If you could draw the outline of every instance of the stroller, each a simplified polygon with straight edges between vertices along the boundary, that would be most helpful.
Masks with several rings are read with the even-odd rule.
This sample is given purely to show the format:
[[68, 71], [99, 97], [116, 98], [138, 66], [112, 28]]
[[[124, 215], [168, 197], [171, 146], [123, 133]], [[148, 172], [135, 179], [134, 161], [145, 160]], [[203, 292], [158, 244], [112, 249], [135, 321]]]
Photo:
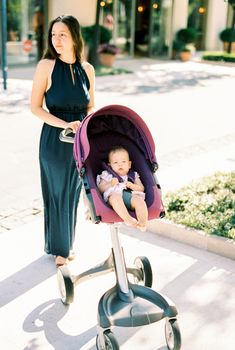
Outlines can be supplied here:
[[[83, 121], [74, 139], [68, 135], [69, 130], [62, 131], [60, 138], [63, 142], [74, 142], [74, 156], [82, 181], [91, 219], [94, 224], [107, 223], [110, 227], [112, 246], [111, 254], [104, 262], [76, 276], [71, 275], [67, 265], [58, 268], [57, 276], [61, 299], [64, 304], [72, 304], [74, 297], [74, 287], [79, 283], [87, 279], [114, 271], [116, 275], [116, 285], [110, 289], [101, 297], [98, 307], [98, 332], [96, 340], [96, 346], [98, 350], [118, 350], [119, 346], [114, 334], [111, 330], [111, 326], [134, 327], [151, 324], [165, 318], [165, 336], [168, 350], [178, 350], [181, 346], [181, 336], [177, 321], [177, 309], [171, 300], [151, 289], [152, 283], [152, 271], [150, 263], [147, 257], [141, 256], [136, 258], [133, 267], [126, 267], [123, 250], [119, 238], [119, 228], [121, 219], [110, 206], [105, 203], [96, 185], [96, 176], [103, 171], [103, 163], [106, 159], [110, 147], [118, 144], [124, 146], [128, 151], [132, 160], [133, 167], [139, 174], [144, 185], [148, 210], [148, 220], [164, 217], [164, 209], [161, 198], [160, 186], [155, 175], [158, 166], [155, 156], [155, 147], [153, 139], [146, 124], [133, 110], [121, 105], [109, 105], [87, 116]], [[131, 283], [128, 278], [128, 274], [132, 275], [135, 283]], [[135, 217], [134, 212], [129, 211], [131, 216]]]

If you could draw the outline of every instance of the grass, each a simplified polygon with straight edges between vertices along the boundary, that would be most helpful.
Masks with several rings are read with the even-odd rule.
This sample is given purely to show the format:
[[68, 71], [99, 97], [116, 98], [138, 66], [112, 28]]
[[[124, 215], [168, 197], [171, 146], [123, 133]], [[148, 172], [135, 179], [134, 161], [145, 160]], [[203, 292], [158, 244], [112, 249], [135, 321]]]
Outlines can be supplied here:
[[166, 211], [166, 218], [178, 224], [182, 224], [190, 228], [201, 230], [208, 234], [212, 234], [232, 239], [235, 239], [235, 172], [224, 173], [220, 172], [195, 182], [176, 191], [167, 193], [163, 199]]
[[131, 71], [123, 68], [119, 68], [109, 67], [100, 66], [96, 68], [95, 73], [97, 77], [109, 75], [114, 75], [127, 74], [134, 73]]

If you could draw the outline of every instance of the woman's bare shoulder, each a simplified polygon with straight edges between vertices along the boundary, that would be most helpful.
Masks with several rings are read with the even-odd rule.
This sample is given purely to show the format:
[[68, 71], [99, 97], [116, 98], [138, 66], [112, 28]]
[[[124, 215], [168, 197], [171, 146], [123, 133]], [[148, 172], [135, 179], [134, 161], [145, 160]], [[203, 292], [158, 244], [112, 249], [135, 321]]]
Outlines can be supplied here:
[[50, 72], [53, 68], [55, 64], [55, 59], [42, 59], [38, 62], [37, 66], [37, 70], [44, 72], [47, 71], [45, 72]]
[[87, 61], [83, 61], [82, 64], [82, 65], [86, 72], [91, 73], [95, 72], [94, 71], [94, 69], [93, 65], [92, 65], [88, 62]]
[[49, 81], [54, 68], [55, 63], [55, 59], [41, 59], [38, 63], [36, 69], [34, 77], [34, 80], [40, 81], [44, 80], [48, 82]]

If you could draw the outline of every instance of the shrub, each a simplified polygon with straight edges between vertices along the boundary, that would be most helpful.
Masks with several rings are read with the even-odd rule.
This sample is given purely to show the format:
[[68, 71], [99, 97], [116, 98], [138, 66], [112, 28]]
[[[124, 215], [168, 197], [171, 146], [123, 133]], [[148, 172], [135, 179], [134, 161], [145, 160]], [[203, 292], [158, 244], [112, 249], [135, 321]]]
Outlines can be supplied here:
[[[93, 39], [95, 27], [95, 25], [93, 25], [91, 26], [82, 27], [81, 30], [82, 36], [84, 40], [84, 42], [89, 46], [87, 47], [92, 47], [93, 43]], [[104, 26], [100, 25], [99, 29], [100, 31], [100, 44], [109, 43], [112, 37], [112, 32]]]
[[222, 30], [219, 36], [220, 40], [223, 42], [235, 42], [235, 29], [229, 28], [224, 28], [226, 29]]
[[214, 175], [204, 178], [200, 181], [194, 182], [190, 185], [184, 187], [175, 192], [170, 192], [165, 195], [164, 202], [167, 215], [166, 217], [176, 223], [181, 224], [196, 229], [202, 230], [209, 234], [213, 234], [230, 238], [235, 239], [235, 173], [215, 173]]
[[175, 56], [177, 53], [184, 52], [192, 52], [192, 54], [195, 50], [195, 46], [194, 45], [196, 41], [198, 33], [197, 33], [196, 29], [192, 28], [181, 28], [176, 34], [175, 40], [173, 42], [173, 49]]
[[235, 53], [213, 52], [207, 52], [203, 54], [202, 59], [210, 61], [214, 61], [231, 62], [235, 62]]
[[195, 43], [195, 42], [197, 38], [197, 34], [198, 36], [196, 29], [192, 28], [181, 28], [177, 33], [177, 41], [184, 43], [184, 44]]

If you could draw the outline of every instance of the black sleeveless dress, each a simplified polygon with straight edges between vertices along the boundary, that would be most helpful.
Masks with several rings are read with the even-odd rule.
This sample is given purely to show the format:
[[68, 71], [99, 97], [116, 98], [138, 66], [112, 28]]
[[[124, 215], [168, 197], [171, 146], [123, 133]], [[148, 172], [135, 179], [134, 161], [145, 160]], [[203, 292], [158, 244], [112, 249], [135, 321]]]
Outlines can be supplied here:
[[[59, 135], [62, 129], [54, 127], [44, 123], [41, 134], [39, 152], [41, 183], [44, 206], [44, 222], [45, 244], [45, 252], [49, 254], [58, 255], [68, 257], [74, 242], [77, 211], [77, 207], [81, 190], [81, 183], [73, 155], [73, 144], [59, 141]], [[52, 74], [52, 83], [50, 88], [45, 94], [46, 105], [50, 113], [68, 122], [78, 120], [82, 121], [87, 113], [87, 106], [90, 100], [89, 91], [89, 81], [85, 71], [80, 62], [77, 61], [73, 64], [68, 64], [57, 58]]]

